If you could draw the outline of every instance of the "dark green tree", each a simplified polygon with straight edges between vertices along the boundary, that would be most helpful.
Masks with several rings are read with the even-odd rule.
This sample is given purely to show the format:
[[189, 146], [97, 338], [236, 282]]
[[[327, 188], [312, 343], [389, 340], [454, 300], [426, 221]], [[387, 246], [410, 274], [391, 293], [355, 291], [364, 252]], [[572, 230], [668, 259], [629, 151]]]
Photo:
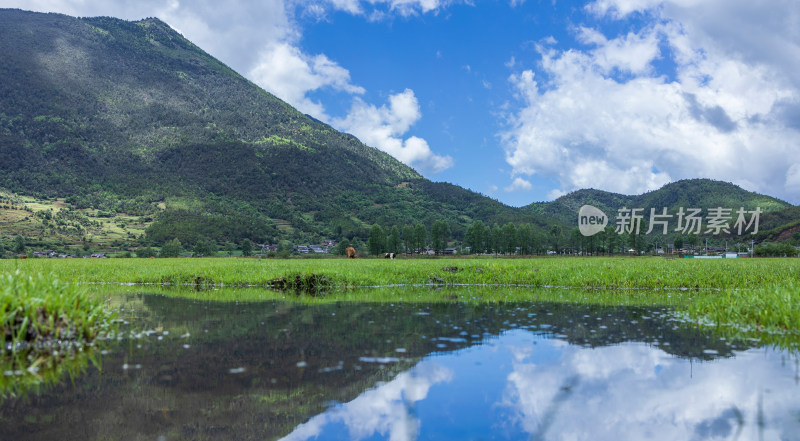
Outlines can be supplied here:
[[404, 246], [406, 252], [413, 252], [415, 241], [414, 237], [415, 235], [414, 227], [411, 224], [403, 226], [402, 230], [402, 234]]
[[575, 227], [571, 229], [569, 236], [571, 252], [575, 254], [579, 253], [583, 251], [584, 245], [583, 241], [584, 237], [580, 232], [579, 227]]
[[244, 257], [248, 257], [252, 255], [253, 249], [253, 243], [247, 238], [245, 238], [241, 241], [240, 248]]
[[604, 229], [592, 237], [590, 243], [590, 251], [595, 254], [608, 251], [607, 244], [608, 241], [607, 236], [607, 231]]
[[756, 246], [754, 252], [756, 256], [765, 257], [796, 257], [798, 254], [798, 250], [794, 248], [791, 244], [784, 242], [763, 242]]
[[517, 228], [513, 223], [509, 222], [503, 226], [502, 232], [503, 236], [502, 250], [507, 254], [511, 254], [512, 255], [516, 253], [517, 241]]
[[144, 258], [156, 257], [157, 253], [152, 247], [148, 245], [148, 246], [136, 250], [136, 253], [137, 257]]
[[492, 226], [490, 244], [490, 250], [496, 254], [500, 253], [503, 251], [505, 239], [504, 238], [502, 228], [496, 223]]
[[438, 220], [433, 223], [431, 234], [431, 242], [436, 254], [442, 254], [447, 245], [451, 235], [451, 231], [447, 222], [442, 220]]
[[630, 248], [634, 249], [637, 255], [641, 254], [642, 251], [647, 251], [648, 246], [648, 242], [642, 230], [640, 230], [637, 235], [635, 230], [629, 235], [629, 244]]
[[518, 246], [520, 247], [520, 254], [524, 255], [528, 255], [532, 254], [532, 240], [533, 230], [530, 224], [525, 223], [525, 224], [520, 225], [517, 231]]
[[334, 248], [333, 253], [336, 255], [346, 255], [346, 248], [347, 248], [351, 246], [350, 242], [347, 238], [343, 238], [342, 240], [338, 242]]
[[374, 224], [371, 228], [369, 233], [368, 242], [367, 246], [370, 254], [374, 256], [380, 255], [384, 252], [386, 239], [386, 235], [383, 229], [380, 225]]
[[619, 252], [620, 242], [620, 235], [616, 232], [615, 228], [609, 225], [605, 227], [604, 234], [605, 232], [606, 247], [608, 252], [612, 254]]
[[397, 253], [400, 251], [401, 244], [400, 231], [396, 225], [392, 227], [390, 234], [388, 238], [387, 249], [388, 252]]
[[177, 237], [172, 240], [164, 244], [165, 245], [161, 248], [160, 257], [166, 258], [179, 257], [181, 252], [183, 251], [183, 247], [179, 239]]
[[560, 253], [562, 231], [561, 227], [557, 225], [553, 225], [550, 229], [549, 234], [550, 232], [550, 242], [552, 249], [558, 253]]
[[468, 228], [465, 237], [466, 246], [470, 247], [470, 253], [475, 254], [482, 253], [485, 246], [485, 224], [479, 220], [472, 223]]
[[22, 235], [18, 235], [15, 239], [13, 248], [13, 252], [17, 253], [18, 254], [24, 254], [26, 250], [26, 245], [24, 237]]
[[427, 245], [428, 241], [428, 232], [426, 227], [422, 224], [417, 224], [415, 227], [415, 235], [414, 233], [415, 241], [415, 248], [421, 253]]
[[693, 249], [697, 249], [695, 248], [701, 243], [700, 238], [697, 234], [689, 234], [687, 237], [686, 244], [691, 245]]
[[212, 256], [216, 254], [217, 248], [216, 244], [210, 240], [205, 238], [199, 240], [195, 245], [193, 249], [193, 254], [200, 256]]
[[684, 244], [682, 235], [676, 235], [673, 241], [673, 244], [676, 250], [682, 249]]
[[627, 245], [629, 249], [633, 249], [634, 251], [638, 251], [637, 246], [637, 236], [634, 232], [630, 232], [628, 235], [628, 241]]
[[283, 240], [279, 240], [277, 246], [277, 256], [280, 258], [287, 258], [290, 256], [292, 248], [291, 244], [287, 241]]
[[534, 254], [541, 254], [545, 252], [545, 247], [546, 241], [544, 233], [536, 230], [533, 231], [532, 238], [532, 250]]

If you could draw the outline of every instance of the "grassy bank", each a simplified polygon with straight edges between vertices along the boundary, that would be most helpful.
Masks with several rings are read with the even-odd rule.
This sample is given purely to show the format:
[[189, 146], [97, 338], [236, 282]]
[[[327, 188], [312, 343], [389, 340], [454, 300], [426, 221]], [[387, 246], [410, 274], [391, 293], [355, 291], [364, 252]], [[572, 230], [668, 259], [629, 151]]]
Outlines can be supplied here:
[[0, 349], [0, 372], [2, 376], [0, 383], [0, 396], [12, 393], [23, 383], [35, 383], [59, 376], [51, 373], [59, 373], [64, 369], [62, 361], [81, 359], [84, 365], [87, 356], [84, 352], [87, 347], [93, 345], [96, 339], [108, 330], [115, 313], [104, 306], [103, 301], [72, 284], [66, 284], [55, 277], [27, 274], [19, 270], [0, 275], [0, 331], [3, 337], [3, 343]]
[[72, 282], [145, 283], [183, 285], [248, 286], [268, 286], [280, 279], [306, 278], [313, 275], [323, 278], [333, 287], [359, 287], [404, 284], [471, 284], [653, 289], [666, 288], [708, 289], [741, 288], [758, 288], [800, 279], [800, 259], [730, 259], [708, 260], [650, 258], [559, 258], [503, 259], [482, 258], [466, 259], [400, 259], [396, 260], [370, 259], [314, 259], [304, 260], [217, 258], [198, 259], [112, 259], [104, 260], [74, 259], [66, 260], [44, 259], [0, 261], [0, 271], [6, 273], [18, 268], [30, 273], [52, 273], [62, 280]]
[[[292, 283], [338, 288], [400, 285], [570, 287], [582, 290], [554, 290], [548, 295], [541, 290], [484, 292], [473, 297], [478, 301], [533, 300], [630, 305], [671, 305], [695, 318], [715, 323], [799, 335], [800, 329], [800, 259], [731, 259], [709, 260], [649, 258], [540, 258], [526, 259], [454, 258], [450, 259], [357, 259], [289, 260], [267, 259], [147, 259], [1, 261], [0, 270], [7, 272], [19, 268], [27, 272], [52, 273], [60, 279], [81, 284], [100, 283], [148, 283], [175, 287], [187, 285], [197, 288], [258, 286], [292, 288]], [[210, 298], [229, 296], [238, 300], [245, 296], [264, 297], [264, 291], [247, 294], [248, 290], [181, 292], [177, 295]], [[374, 300], [375, 292], [367, 299], [350, 299], [361, 295], [346, 291], [336, 293], [336, 300]], [[470, 295], [455, 294], [461, 301]]]

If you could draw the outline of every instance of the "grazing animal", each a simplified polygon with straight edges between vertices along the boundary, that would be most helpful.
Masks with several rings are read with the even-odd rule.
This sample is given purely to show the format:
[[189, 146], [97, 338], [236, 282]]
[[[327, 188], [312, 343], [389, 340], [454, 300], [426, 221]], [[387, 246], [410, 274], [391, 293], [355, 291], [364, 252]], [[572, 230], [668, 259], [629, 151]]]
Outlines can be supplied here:
[[396, 253], [385, 253], [385, 254], [384, 258], [389, 259], [394, 259], [396, 257]]
[[347, 247], [346, 250], [346, 254], [348, 258], [353, 258], [353, 259], [357, 257], [356, 250], [352, 247]]

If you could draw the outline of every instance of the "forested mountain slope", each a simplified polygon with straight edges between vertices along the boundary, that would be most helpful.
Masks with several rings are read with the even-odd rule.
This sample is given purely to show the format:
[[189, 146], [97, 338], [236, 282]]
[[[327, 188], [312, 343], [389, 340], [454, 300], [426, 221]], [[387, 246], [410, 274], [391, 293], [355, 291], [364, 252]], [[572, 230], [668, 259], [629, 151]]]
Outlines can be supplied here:
[[308, 238], [341, 235], [364, 235], [370, 224], [432, 223], [439, 218], [450, 222], [456, 234], [475, 218], [490, 223], [516, 221], [545, 224], [538, 215], [520, 211], [460, 187], [428, 181], [412, 169], [384, 153], [303, 114], [232, 71], [159, 20], [153, 18], [132, 22], [111, 18], [83, 18], [0, 9], [0, 187], [21, 195], [63, 199], [76, 208], [92, 208], [114, 213], [152, 215], [156, 221], [148, 227], [148, 236], [159, 242], [177, 235], [189, 243], [204, 235], [218, 241], [278, 237]]
[[751, 211], [759, 207], [764, 213], [780, 211], [793, 206], [785, 201], [745, 190], [731, 183], [706, 179], [692, 179], [673, 182], [659, 189], [639, 195], [625, 195], [592, 189], [584, 189], [570, 193], [551, 202], [530, 204], [522, 209], [535, 213], [547, 215], [565, 223], [575, 224], [578, 211], [583, 204], [594, 205], [613, 218], [621, 208], [643, 208], [645, 216], [649, 216], [649, 209], [654, 207], [659, 214], [664, 207], [671, 213], [675, 213], [680, 208], [700, 208], [704, 210], [718, 207], [729, 208], [735, 211], [741, 207]]

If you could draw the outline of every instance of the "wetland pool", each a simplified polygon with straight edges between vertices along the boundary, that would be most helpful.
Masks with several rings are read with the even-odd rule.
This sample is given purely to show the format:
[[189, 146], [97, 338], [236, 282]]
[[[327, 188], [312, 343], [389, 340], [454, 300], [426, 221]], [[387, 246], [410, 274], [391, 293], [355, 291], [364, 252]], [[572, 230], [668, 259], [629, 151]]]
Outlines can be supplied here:
[[0, 405], [0, 440], [506, 440], [698, 440], [707, 439], [800, 440], [800, 380], [797, 353], [764, 346], [756, 340], [732, 340], [678, 319], [667, 307], [618, 307], [537, 302], [302, 302], [283, 300], [252, 302], [214, 302], [140, 293], [115, 295], [111, 298], [125, 321], [119, 337], [107, 343], [97, 359], [56, 382], [5, 398]]

